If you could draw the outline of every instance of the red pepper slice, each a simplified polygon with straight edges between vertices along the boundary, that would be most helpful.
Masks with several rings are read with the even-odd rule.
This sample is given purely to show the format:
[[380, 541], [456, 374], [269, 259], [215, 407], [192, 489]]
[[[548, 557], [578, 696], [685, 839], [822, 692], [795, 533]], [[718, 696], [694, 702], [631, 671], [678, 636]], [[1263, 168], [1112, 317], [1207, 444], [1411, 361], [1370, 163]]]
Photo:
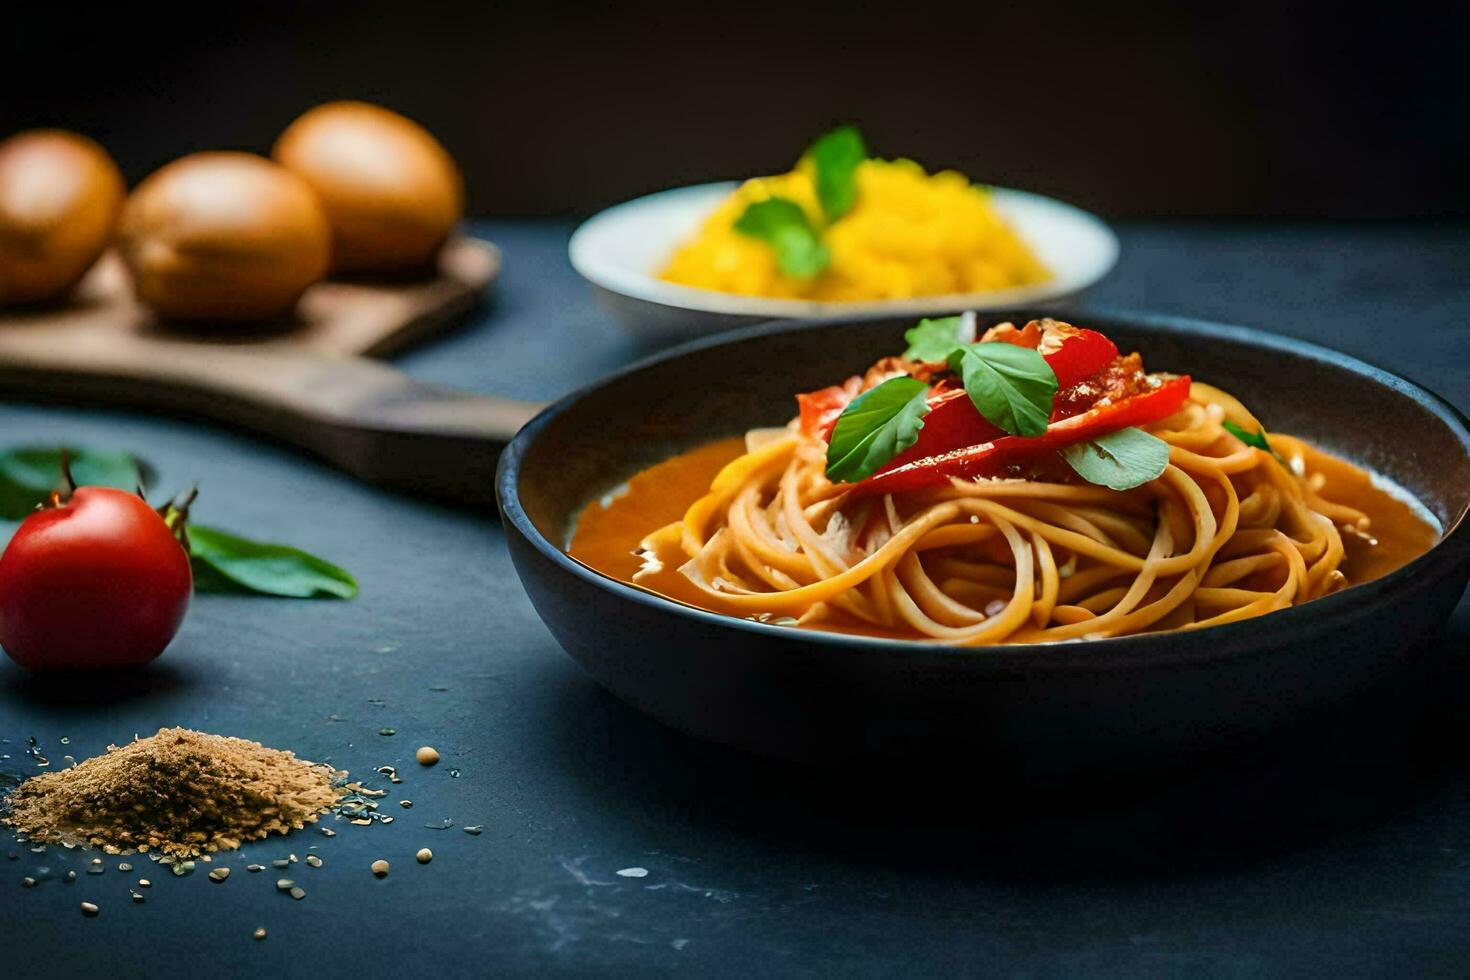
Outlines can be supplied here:
[[961, 448], [910, 460], [898, 457], [886, 468], [856, 485], [853, 492], [863, 494], [893, 493], [946, 483], [950, 477], [971, 479], [996, 474], [1009, 465], [1042, 457], [1067, 445], [1090, 440], [1127, 427], [1147, 424], [1167, 417], [1181, 409], [1189, 395], [1191, 380], [1188, 376], [1171, 376], [1162, 379], [1155, 389], [1119, 401], [1094, 407], [1085, 412], [1051, 423], [1043, 435], [1035, 437], [1002, 436]]
[[801, 429], [808, 433], [821, 432], [827, 437], [844, 409], [860, 392], [862, 380], [861, 376], [854, 376], [841, 385], [832, 386], [812, 392], [797, 395]]
[[1090, 378], [1120, 355], [1116, 345], [1104, 335], [1095, 331], [1059, 324], [1047, 328], [1044, 332], [1038, 350], [1057, 376], [1059, 389], [1064, 389]]

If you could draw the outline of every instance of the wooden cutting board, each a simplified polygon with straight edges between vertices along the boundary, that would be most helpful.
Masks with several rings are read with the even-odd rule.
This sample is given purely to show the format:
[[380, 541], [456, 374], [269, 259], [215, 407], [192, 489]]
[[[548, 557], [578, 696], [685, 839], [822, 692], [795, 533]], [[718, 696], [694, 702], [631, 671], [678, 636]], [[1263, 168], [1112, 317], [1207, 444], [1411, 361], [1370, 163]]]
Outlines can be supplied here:
[[400, 489], [464, 503], [493, 506], [493, 474], [499, 449], [541, 406], [419, 383], [377, 359], [441, 333], [479, 302], [500, 271], [501, 257], [494, 245], [462, 236], [445, 245], [435, 278], [409, 282], [328, 281], [310, 287], [291, 320], [245, 328], [162, 325], [134, 299], [120, 259], [105, 255], [65, 305], [46, 309], [0, 310], [0, 396], [20, 396], [67, 404], [122, 405], [220, 422], [297, 446], [363, 479]]

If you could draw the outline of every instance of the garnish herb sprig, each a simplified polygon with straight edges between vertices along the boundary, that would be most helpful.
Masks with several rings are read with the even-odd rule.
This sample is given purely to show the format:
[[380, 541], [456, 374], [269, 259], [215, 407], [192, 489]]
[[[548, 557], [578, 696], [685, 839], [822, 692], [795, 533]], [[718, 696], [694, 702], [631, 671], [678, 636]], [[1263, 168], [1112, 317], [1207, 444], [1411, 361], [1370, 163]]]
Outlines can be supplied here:
[[734, 223], [734, 229], [739, 233], [766, 243], [773, 249], [781, 274], [798, 279], [813, 279], [830, 264], [830, 251], [822, 240], [825, 230], [849, 211], [857, 201], [857, 168], [867, 157], [867, 150], [856, 126], [844, 125], [822, 136], [809, 148], [805, 156], [813, 166], [817, 197], [822, 211], [822, 222], [815, 225], [802, 206], [787, 198], [777, 196], [751, 203]]
[[[1011, 436], [1036, 437], [1047, 431], [1059, 382], [1054, 371], [1037, 350], [999, 342], [974, 342], [977, 321], [973, 311], [958, 316], [924, 319], [906, 332], [905, 359], [931, 363], [943, 361], [959, 376], [968, 397], [980, 415]], [[829, 441], [826, 476], [835, 482], [858, 482], [872, 475], [917, 441], [929, 410], [927, 385], [909, 376], [892, 378], [856, 398], [839, 417]], [[1062, 448], [1058, 453], [1083, 480], [1117, 490], [1128, 490], [1158, 478], [1169, 463], [1168, 443], [1134, 426]], [[1254, 436], [1227, 422], [1225, 427], [1248, 443], [1270, 450], [1263, 433]]]

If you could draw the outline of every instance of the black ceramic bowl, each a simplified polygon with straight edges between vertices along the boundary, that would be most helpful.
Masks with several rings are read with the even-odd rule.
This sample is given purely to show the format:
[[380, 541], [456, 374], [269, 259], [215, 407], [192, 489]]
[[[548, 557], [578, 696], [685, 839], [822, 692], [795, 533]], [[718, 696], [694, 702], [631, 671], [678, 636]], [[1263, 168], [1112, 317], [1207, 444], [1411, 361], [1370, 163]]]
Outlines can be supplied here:
[[[1372, 690], [1400, 667], [1427, 657], [1470, 576], [1470, 432], [1462, 414], [1420, 387], [1333, 351], [1252, 330], [1172, 318], [1099, 313], [1079, 321], [1108, 333], [1123, 350], [1139, 350], [1154, 369], [1185, 372], [1231, 391], [1277, 428], [1387, 476], [1416, 495], [1446, 528], [1443, 540], [1424, 556], [1385, 578], [1254, 620], [1205, 630], [1047, 645], [965, 648], [834, 635], [755, 623], [696, 610], [602, 576], [563, 552], [580, 508], [641, 469], [686, 448], [758, 426], [783, 424], [794, 412], [793, 393], [832, 384], [900, 347], [908, 318], [762, 326], [677, 348], [559, 401], [525, 426], [501, 457], [497, 490], [515, 566], [539, 614], [566, 651], [613, 694], [681, 731], [757, 752], [824, 762], [938, 751], [983, 769], [996, 765], [1087, 767], [1187, 756], [1253, 741]], [[1024, 323], [1033, 310], [992, 316]]]

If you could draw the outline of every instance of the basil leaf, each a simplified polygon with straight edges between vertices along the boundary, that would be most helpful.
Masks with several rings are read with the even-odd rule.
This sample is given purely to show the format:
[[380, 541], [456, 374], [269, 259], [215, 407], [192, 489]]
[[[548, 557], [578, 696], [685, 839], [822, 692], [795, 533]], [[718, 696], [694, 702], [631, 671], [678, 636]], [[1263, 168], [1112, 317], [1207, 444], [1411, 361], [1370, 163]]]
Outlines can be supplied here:
[[1029, 437], [1039, 436], [1046, 431], [1058, 382], [1055, 372], [1036, 350], [1000, 342], [988, 342], [968, 345], [954, 351], [948, 357], [949, 367], [961, 375], [966, 392], [978, 411], [990, 422], [1010, 434]]
[[806, 153], [814, 165], [817, 195], [827, 221], [834, 222], [851, 210], [857, 200], [857, 169], [867, 157], [867, 151], [859, 131], [855, 126], [845, 125], [820, 137]]
[[1264, 450], [1275, 455], [1267, 439], [1263, 429], [1259, 429], [1257, 433], [1251, 433], [1241, 426], [1228, 420], [1223, 420], [1222, 427], [1249, 446]]
[[839, 417], [831, 435], [827, 455], [826, 476], [834, 482], [857, 482], [871, 475], [900, 453], [914, 444], [924, 424], [922, 420], [929, 410], [927, 402], [928, 386], [914, 378], [903, 376], [890, 379], [860, 395], [847, 406]]
[[[22, 520], [53, 492], [65, 489], [60, 447], [22, 447], [0, 452], [0, 519]], [[146, 467], [128, 453], [68, 448], [67, 452], [73, 479], [78, 486], [106, 486], [132, 491], [146, 481]]]
[[947, 360], [956, 347], [973, 343], [976, 335], [976, 316], [972, 311], [956, 316], [920, 320], [918, 324], [905, 332], [904, 339], [909, 345], [903, 356], [909, 360], [930, 362]]
[[766, 242], [775, 252], [779, 269], [784, 275], [800, 279], [815, 278], [827, 265], [831, 256], [800, 205], [785, 198], [774, 197], [750, 204], [733, 225], [738, 233]]
[[294, 598], [329, 597], [348, 599], [358, 595], [358, 585], [348, 572], [324, 560], [290, 546], [255, 542], [212, 528], [191, 524], [187, 529], [191, 563], [194, 567], [196, 592], [244, 592]]
[[1125, 428], [1091, 441], [1067, 446], [1060, 450], [1060, 455], [1081, 477], [1091, 483], [1120, 491], [1134, 488], [1158, 478], [1169, 462], [1169, 446], [1164, 441], [1137, 428]]

